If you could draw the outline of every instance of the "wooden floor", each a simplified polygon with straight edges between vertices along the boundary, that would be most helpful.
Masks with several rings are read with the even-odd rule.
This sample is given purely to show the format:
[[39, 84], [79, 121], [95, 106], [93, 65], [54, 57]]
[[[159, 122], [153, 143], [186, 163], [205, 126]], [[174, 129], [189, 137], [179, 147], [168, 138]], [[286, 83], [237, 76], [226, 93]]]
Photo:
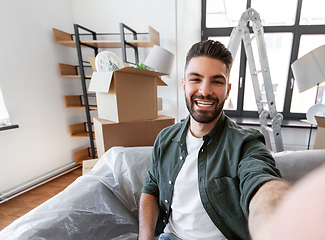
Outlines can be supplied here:
[[82, 175], [82, 168], [75, 169], [71, 172], [57, 178], [36, 188], [31, 190], [8, 201], [0, 204], [0, 230], [1, 230], [18, 218], [31, 210], [52, 197], [57, 194], [63, 190], [77, 178]]

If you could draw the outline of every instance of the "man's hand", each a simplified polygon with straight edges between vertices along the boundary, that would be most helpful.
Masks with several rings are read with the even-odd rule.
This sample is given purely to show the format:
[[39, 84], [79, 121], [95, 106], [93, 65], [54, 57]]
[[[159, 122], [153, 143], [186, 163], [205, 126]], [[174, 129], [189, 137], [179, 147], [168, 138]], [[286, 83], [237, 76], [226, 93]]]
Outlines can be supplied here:
[[140, 200], [139, 222], [139, 235], [138, 239], [141, 240], [153, 240], [157, 221], [159, 212], [158, 198], [152, 195], [144, 193], [142, 193]]
[[325, 239], [325, 200], [325, 165], [322, 166], [316, 169], [298, 181], [292, 188], [280, 204], [274, 216], [274, 223], [273, 240], [286, 240], [290, 239], [299, 240], [307, 240], [305, 239], [318, 240]]
[[251, 200], [249, 207], [249, 216], [248, 221], [249, 229], [251, 236], [252, 240], [273, 240], [271, 236], [273, 225], [273, 221], [274, 213], [278, 205], [291, 187], [290, 184], [282, 180], [272, 180], [262, 185], [256, 193]]

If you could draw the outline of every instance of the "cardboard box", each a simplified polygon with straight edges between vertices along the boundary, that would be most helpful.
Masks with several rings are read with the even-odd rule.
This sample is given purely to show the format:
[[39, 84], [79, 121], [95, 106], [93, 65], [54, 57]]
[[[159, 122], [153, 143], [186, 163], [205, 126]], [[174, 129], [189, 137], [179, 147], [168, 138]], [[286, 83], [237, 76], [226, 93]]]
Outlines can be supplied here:
[[157, 86], [167, 86], [159, 77], [166, 74], [162, 73], [129, 67], [126, 67], [113, 72], [93, 72], [93, 73], [89, 87], [89, 92], [96, 92], [98, 113], [98, 117], [107, 120], [119, 123], [132, 121], [143, 120], [156, 119], [158, 115], [157, 110]]
[[175, 120], [174, 118], [162, 115], [159, 115], [157, 119], [118, 123], [98, 118], [94, 118], [94, 126], [96, 141], [98, 157], [100, 158], [107, 150], [114, 146], [134, 147], [139, 146], [153, 146], [155, 140], [159, 132], [164, 128], [174, 124]]
[[82, 161], [82, 175], [83, 175], [89, 172], [95, 165], [98, 161], [100, 159], [93, 159], [91, 160], [86, 160]]
[[316, 136], [314, 145], [314, 149], [325, 149], [325, 117], [315, 116], [315, 118], [317, 122], [318, 126]]

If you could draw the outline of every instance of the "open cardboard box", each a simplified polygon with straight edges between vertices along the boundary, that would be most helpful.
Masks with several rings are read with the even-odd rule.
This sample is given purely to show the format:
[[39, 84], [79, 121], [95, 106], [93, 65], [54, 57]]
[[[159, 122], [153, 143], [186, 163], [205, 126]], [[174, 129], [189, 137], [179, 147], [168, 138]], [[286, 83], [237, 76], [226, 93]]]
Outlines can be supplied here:
[[161, 80], [160, 76], [167, 75], [162, 73], [129, 67], [125, 67], [113, 72], [93, 72], [88, 91], [96, 93], [98, 113], [98, 117], [107, 120], [115, 122], [124, 122], [140, 120], [156, 119], [158, 115], [157, 102], [157, 86], [167, 86], [167, 84]]
[[315, 118], [317, 122], [318, 126], [316, 136], [314, 145], [314, 149], [325, 149], [325, 117], [315, 116]]

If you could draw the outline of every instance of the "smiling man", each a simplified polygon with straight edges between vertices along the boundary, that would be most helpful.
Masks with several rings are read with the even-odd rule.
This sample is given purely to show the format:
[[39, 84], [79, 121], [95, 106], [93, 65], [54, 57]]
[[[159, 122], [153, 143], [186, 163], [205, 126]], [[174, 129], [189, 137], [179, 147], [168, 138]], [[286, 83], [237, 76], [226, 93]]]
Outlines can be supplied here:
[[139, 226], [139, 239], [152, 239], [156, 236], [160, 239], [250, 239], [250, 232], [253, 239], [265, 239], [265, 235], [269, 230], [269, 222], [275, 207], [289, 187], [287, 183], [281, 180], [279, 171], [276, 169], [274, 160], [264, 144], [264, 137], [260, 132], [254, 129], [243, 129], [228, 118], [223, 112], [223, 107], [231, 89], [229, 81], [229, 76], [233, 60], [230, 52], [219, 42], [208, 40], [194, 44], [187, 54], [184, 78], [182, 83], [189, 115], [184, 122], [178, 123], [161, 131], [156, 140], [153, 150], [153, 161], [145, 180], [140, 201]]

